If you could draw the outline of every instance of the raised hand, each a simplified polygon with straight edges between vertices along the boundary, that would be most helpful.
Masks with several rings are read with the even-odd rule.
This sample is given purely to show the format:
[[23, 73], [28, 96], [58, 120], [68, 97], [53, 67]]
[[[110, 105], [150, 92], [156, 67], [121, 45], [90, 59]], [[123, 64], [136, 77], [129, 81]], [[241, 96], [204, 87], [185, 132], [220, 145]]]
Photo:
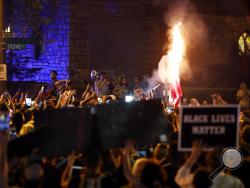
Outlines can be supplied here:
[[86, 89], [88, 92], [91, 88], [91, 86], [88, 82]]
[[192, 151], [191, 155], [194, 159], [198, 159], [202, 153], [204, 147], [204, 143], [200, 140], [197, 140], [193, 142], [192, 145]]
[[72, 151], [72, 153], [68, 155], [67, 160], [68, 160], [67, 165], [62, 175], [61, 182], [61, 187], [63, 188], [67, 188], [69, 184], [71, 177], [72, 171], [72, 167], [74, 163], [78, 156], [75, 151]]
[[133, 151], [134, 149], [134, 141], [130, 140], [126, 140], [128, 141], [125, 141], [124, 153], [129, 153]]
[[15, 100], [21, 93], [21, 89], [19, 88], [15, 94], [12, 99], [14, 102], [14, 98]]
[[192, 150], [191, 154], [184, 164], [183, 166], [187, 167], [185, 168], [189, 168], [191, 169], [198, 159], [202, 153], [204, 147], [204, 143], [200, 140], [197, 140], [193, 142], [192, 146]]
[[73, 165], [75, 161], [78, 157], [77, 153], [74, 151], [73, 151], [68, 155], [67, 160], [68, 158], [68, 164], [69, 164]]

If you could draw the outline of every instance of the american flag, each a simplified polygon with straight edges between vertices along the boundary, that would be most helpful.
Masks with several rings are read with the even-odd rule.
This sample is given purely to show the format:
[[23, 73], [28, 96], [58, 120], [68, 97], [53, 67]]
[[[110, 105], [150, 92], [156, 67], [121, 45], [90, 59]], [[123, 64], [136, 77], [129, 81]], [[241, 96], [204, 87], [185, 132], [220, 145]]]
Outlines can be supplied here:
[[178, 107], [181, 101], [182, 93], [182, 89], [180, 83], [180, 81], [178, 80], [174, 81], [176, 82], [170, 83], [169, 90], [169, 101], [170, 105], [174, 107]]

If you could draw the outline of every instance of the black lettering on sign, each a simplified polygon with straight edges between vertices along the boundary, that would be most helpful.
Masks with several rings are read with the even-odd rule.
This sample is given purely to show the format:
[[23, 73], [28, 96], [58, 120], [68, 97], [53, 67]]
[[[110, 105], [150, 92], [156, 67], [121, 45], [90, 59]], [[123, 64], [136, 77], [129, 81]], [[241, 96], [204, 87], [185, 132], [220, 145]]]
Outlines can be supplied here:
[[218, 115], [212, 114], [211, 117], [211, 122], [214, 123], [235, 123], [236, 120], [234, 115], [227, 114], [223, 115], [219, 114]]
[[178, 147], [179, 151], [191, 151], [192, 147], [192, 142], [195, 140], [202, 140], [206, 145], [207, 149], [211, 149], [216, 146], [233, 147], [237, 147], [239, 142], [239, 105], [231, 105], [229, 106], [207, 106], [191, 107], [187, 106], [185, 107], [181, 107], [180, 112], [181, 115], [180, 120], [180, 129]]
[[208, 121], [208, 115], [184, 115], [184, 123], [207, 123]]
[[225, 129], [227, 129], [223, 126], [193, 126], [192, 129], [192, 134], [201, 135], [221, 135], [225, 134]]

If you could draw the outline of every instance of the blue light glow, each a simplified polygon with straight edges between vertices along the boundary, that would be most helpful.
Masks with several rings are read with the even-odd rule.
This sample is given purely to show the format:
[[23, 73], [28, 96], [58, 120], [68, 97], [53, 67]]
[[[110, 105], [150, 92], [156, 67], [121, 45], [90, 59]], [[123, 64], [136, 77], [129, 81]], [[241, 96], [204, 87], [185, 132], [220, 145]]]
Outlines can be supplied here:
[[[11, 79], [13, 81], [25, 81], [46, 82], [50, 81], [49, 74], [51, 70], [56, 70], [58, 73], [58, 79], [64, 79], [68, 78], [68, 72], [67, 70], [69, 63], [69, 17], [68, 0], [60, 0], [57, 10], [51, 23], [43, 28], [42, 29], [42, 35], [43, 33], [42, 42], [42, 49], [40, 55], [36, 60], [35, 55], [35, 51], [36, 45], [30, 44], [26, 45], [26, 49], [18, 51], [18, 50], [12, 51], [16, 54], [16, 58], [12, 58], [12, 64], [21, 63], [24, 68], [41, 68], [41, 70], [35, 74], [36, 75], [30, 78], [26, 77], [21, 78], [17, 75], [13, 75]], [[32, 38], [31, 32], [27, 32], [30, 30], [27, 24], [24, 19], [20, 18], [19, 12], [23, 10], [16, 10], [20, 1], [18, 0], [13, 0], [14, 4], [15, 10], [13, 14], [13, 24], [12, 28], [14, 31], [17, 37], [28, 38]], [[22, 32], [25, 28], [26, 32]], [[22, 34], [25, 33], [25, 36]]]

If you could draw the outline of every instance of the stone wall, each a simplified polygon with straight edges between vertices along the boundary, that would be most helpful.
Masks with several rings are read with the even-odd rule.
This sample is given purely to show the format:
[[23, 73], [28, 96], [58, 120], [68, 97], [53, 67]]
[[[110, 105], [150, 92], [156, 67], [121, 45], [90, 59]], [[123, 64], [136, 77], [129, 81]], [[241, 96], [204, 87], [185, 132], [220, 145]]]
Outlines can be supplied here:
[[71, 32], [70, 36], [71, 46], [71, 59], [70, 66], [72, 70], [76, 70], [86, 68], [86, 67], [96, 69], [99, 71], [105, 71], [114, 72], [120, 74], [124, 74], [131, 77], [138, 74], [142, 74], [147, 72], [151, 73], [153, 67], [157, 67], [157, 63], [161, 56], [162, 40], [162, 35], [164, 38], [164, 25], [160, 24], [161, 20], [160, 16], [153, 9], [150, 2], [139, 1], [135, 3], [132, 1], [94, 1], [85, 2], [74, 0], [71, 5]]
[[[74, 47], [71, 51], [73, 55], [70, 65], [72, 70], [78, 70], [86, 67], [102, 70], [124, 74], [130, 77], [140, 74], [151, 73], [156, 69], [159, 61], [163, 53], [163, 45], [167, 40], [165, 34], [167, 30], [166, 26], [163, 22], [161, 12], [154, 7], [150, 1], [139, 1], [136, 3], [132, 1], [91, 1], [83, 3], [75, 0], [71, 5], [75, 7], [70, 19], [77, 23], [76, 26], [72, 23], [73, 27], [77, 27], [79, 34], [75, 31], [71, 34], [72, 39], [70, 41], [76, 45], [81, 41], [81, 47]], [[245, 15], [239, 16], [232, 14], [212, 14], [212, 12], [205, 14], [200, 12], [198, 16], [200, 17], [207, 29], [207, 38], [198, 43], [189, 44], [188, 56], [192, 73], [192, 77], [186, 80], [182, 80], [183, 85], [190, 87], [237, 87], [240, 81], [245, 81], [250, 82], [248, 78], [249, 64], [239, 57], [238, 52], [238, 39], [240, 35], [249, 25]]]
[[[59, 79], [68, 77], [68, 69], [71, 79], [79, 82], [88, 77], [88, 70], [93, 68], [99, 71], [108, 71], [126, 75], [132, 77], [138, 74], [150, 73], [157, 68], [158, 63], [163, 53], [162, 47], [167, 40], [165, 34], [167, 30], [166, 26], [163, 22], [161, 11], [153, 6], [150, 0], [142, 0], [138, 1], [130, 0], [122, 1], [104, 0], [59, 0], [60, 3], [57, 9], [53, 10], [55, 14], [55, 20], [43, 29], [43, 51], [38, 59], [34, 59], [34, 47], [30, 47], [25, 50], [15, 52], [23, 56], [31, 55], [31, 59], [26, 63], [26, 67], [35, 68], [42, 68], [42, 70], [32, 78], [24, 78], [25, 81], [29, 80], [43, 82], [49, 79], [48, 74], [50, 70], [54, 69], [58, 71], [59, 75]], [[192, 73], [192, 77], [187, 80], [182, 80], [183, 86], [202, 87], [236, 87], [242, 79], [250, 83], [248, 76], [250, 62], [241, 59], [238, 55], [237, 42], [238, 38], [243, 31], [249, 27], [249, 21], [247, 21], [246, 16], [240, 16], [208, 13], [210, 14], [206, 14], [200, 12], [200, 16], [207, 28], [208, 36], [206, 40], [200, 41], [197, 45], [190, 42], [189, 47], [188, 56]], [[14, 29], [19, 33], [25, 26], [25, 22], [18, 17], [18, 13], [19, 9], [15, 9], [17, 14], [13, 14], [15, 22]], [[18, 5], [22, 1], [18, 0], [12, 0]], [[20, 80], [13, 76], [11, 80]], [[25, 29], [29, 29], [27, 25]], [[26, 36], [29, 37], [30, 33]]]
[[[43, 16], [46, 22], [48, 18], [48, 24], [43, 24], [41, 28], [40, 27], [41, 37], [39, 42], [42, 48], [38, 49], [38, 43], [34, 44], [28, 44], [24, 50], [11, 50], [13, 51], [6, 50], [6, 60], [10, 67], [12, 64], [16, 69], [16, 65], [19, 64], [19, 69], [42, 69], [33, 76], [29, 77], [26, 75], [12, 74], [10, 79], [13, 81], [30, 81], [45, 82], [49, 81], [49, 74], [51, 70], [58, 70], [58, 79], [64, 79], [68, 77], [68, 69], [67, 71], [69, 60], [69, 32], [70, 18], [68, 4], [68, 0], [60, 0], [58, 5], [53, 6], [49, 3], [47, 4], [43, 3], [42, 6], [41, 16]], [[33, 22], [32, 18], [25, 18], [23, 12], [24, 8], [29, 10], [23, 0], [11, 0], [5, 3], [7, 4], [11, 4], [14, 8], [6, 7], [11, 9], [7, 11], [6, 25], [10, 25], [15, 34], [17, 38], [34, 38], [33, 32], [33, 28], [30, 26]]]
[[70, 59], [69, 69], [69, 73], [71, 80], [78, 82], [81, 82], [88, 78], [89, 72], [88, 74], [89, 66], [89, 43], [88, 22], [88, 8], [86, 2], [78, 0], [73, 0], [69, 2], [70, 18], [70, 22], [69, 26], [70, 30], [69, 35], [69, 55]]
[[237, 87], [240, 81], [244, 81], [249, 82], [248, 72], [250, 71], [250, 62], [245, 60], [239, 56], [238, 45], [238, 40], [240, 36], [245, 30], [249, 28], [250, 23], [245, 16], [220, 15], [202, 14], [201, 13], [201, 17], [207, 29], [207, 38], [203, 41], [199, 45], [192, 48], [192, 52], [190, 52], [190, 60], [192, 71], [192, 80], [188, 80], [187, 86], [192, 86], [221, 87]]

